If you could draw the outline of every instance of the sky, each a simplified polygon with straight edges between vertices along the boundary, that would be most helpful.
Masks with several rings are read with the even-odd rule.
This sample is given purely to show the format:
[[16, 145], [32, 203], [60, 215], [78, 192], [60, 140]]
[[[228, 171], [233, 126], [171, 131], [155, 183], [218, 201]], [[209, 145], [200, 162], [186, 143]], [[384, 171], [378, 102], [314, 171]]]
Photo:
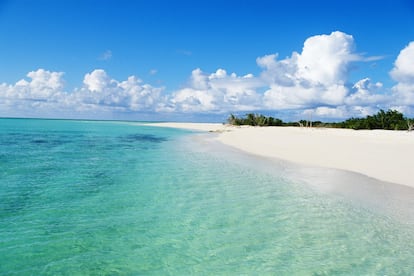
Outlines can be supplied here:
[[375, 113], [380, 109], [396, 109], [414, 118], [414, 4], [413, 0], [349, 1], [240, 0], [236, 1], [216, 0], [189, 1], [147, 0], [68, 0], [64, 1], [44, 0], [0, 0], [0, 117], [30, 117], [162, 121], [199, 121], [224, 122], [230, 113], [241, 115], [252, 112], [261, 113], [290, 121], [311, 118], [326, 121], [337, 121], [352, 117], [361, 117]]

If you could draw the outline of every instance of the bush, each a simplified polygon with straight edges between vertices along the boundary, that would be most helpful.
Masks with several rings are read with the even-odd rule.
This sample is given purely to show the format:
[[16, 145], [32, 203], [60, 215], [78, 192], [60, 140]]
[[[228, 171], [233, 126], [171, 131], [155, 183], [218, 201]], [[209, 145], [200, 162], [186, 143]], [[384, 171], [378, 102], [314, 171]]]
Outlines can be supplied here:
[[268, 126], [284, 126], [311, 125], [314, 127], [348, 128], [357, 130], [360, 129], [375, 129], [398, 130], [414, 130], [414, 119], [408, 119], [401, 113], [395, 110], [391, 110], [385, 111], [381, 109], [377, 114], [363, 118], [351, 118], [342, 122], [332, 123], [326, 123], [319, 121], [309, 122], [305, 120], [301, 120], [299, 122], [291, 122], [285, 123], [280, 119], [272, 117], [268, 117], [263, 115], [251, 113], [246, 114], [245, 117], [236, 117], [235, 115], [231, 114], [227, 120], [229, 124], [234, 125]]

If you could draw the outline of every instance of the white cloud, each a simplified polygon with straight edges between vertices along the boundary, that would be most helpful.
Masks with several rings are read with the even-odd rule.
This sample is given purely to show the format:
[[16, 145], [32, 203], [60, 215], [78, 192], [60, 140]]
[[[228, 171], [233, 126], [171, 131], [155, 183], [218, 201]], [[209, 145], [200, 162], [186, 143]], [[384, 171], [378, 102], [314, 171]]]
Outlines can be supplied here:
[[[0, 116], [7, 116], [12, 112], [23, 114], [47, 112], [58, 117], [65, 111], [86, 113], [93, 112], [111, 115], [114, 112], [141, 112], [218, 113], [263, 110], [289, 110], [289, 114], [304, 116], [311, 112], [317, 118], [346, 118], [352, 116], [364, 116], [374, 113], [380, 108], [394, 108], [414, 114], [414, 42], [409, 43], [400, 53], [389, 75], [398, 83], [392, 89], [384, 88], [382, 83], [372, 81], [368, 77], [351, 84], [348, 77], [354, 62], [363, 62], [376, 60], [382, 57], [365, 57], [355, 51], [355, 44], [352, 36], [341, 32], [334, 32], [328, 35], [316, 35], [305, 40], [301, 53], [293, 52], [290, 57], [279, 59], [278, 54], [267, 55], [257, 58], [256, 63], [262, 70], [259, 76], [248, 74], [240, 76], [220, 68], [214, 72], [204, 72], [200, 69], [193, 70], [188, 81], [182, 88], [167, 94], [163, 87], [155, 87], [145, 83], [136, 76], [131, 76], [124, 80], [118, 80], [111, 77], [102, 69], [97, 69], [85, 74], [82, 87], [73, 91], [64, 91], [63, 72], [53, 72], [41, 69], [27, 73], [27, 77], [13, 84], [0, 84]], [[149, 74], [155, 74], [157, 70], [152, 70]]]
[[211, 93], [215, 91], [208, 91], [198, 90], [190, 88], [184, 88], [176, 93], [171, 101], [174, 107], [174, 111], [191, 112], [202, 112], [215, 111], [219, 111], [219, 107], [214, 99], [218, 98], [217, 93]]
[[110, 50], [106, 50], [99, 58], [99, 60], [107, 61], [111, 59], [112, 57], [112, 51]]
[[342, 105], [348, 93], [348, 89], [343, 85], [331, 85], [327, 87], [322, 85], [314, 86], [303, 86], [299, 85], [293, 86], [287, 86], [272, 85], [264, 94], [264, 106], [270, 109], [301, 109], [318, 105]]
[[309, 81], [311, 85], [321, 85], [326, 86], [343, 84], [346, 80], [348, 76], [350, 62], [360, 60], [362, 58], [354, 52], [355, 48], [354, 41], [352, 36], [338, 31], [332, 33], [329, 35], [319, 35], [311, 37], [306, 40], [301, 54], [297, 55], [297, 67], [296, 78]]
[[414, 84], [414, 41], [412, 41], [402, 50], [401, 51], [395, 62], [395, 66], [390, 73], [393, 79], [399, 82], [404, 83], [409, 83]]
[[64, 84], [62, 72], [51, 72], [40, 68], [39, 70], [30, 72], [26, 75], [29, 78], [20, 80], [14, 85], [4, 83], [0, 85], [0, 116], [38, 116], [36, 111], [40, 109], [47, 110], [48, 114], [60, 102], [60, 98], [65, 94], [63, 91]]
[[52, 72], [41, 69], [40, 69], [36, 71], [29, 72], [27, 76], [32, 79], [30, 83], [30, 86], [32, 90], [39, 90], [43, 89], [54, 90], [58, 90], [62, 89], [64, 84], [62, 79], [63, 73], [61, 72]]
[[180, 89], [173, 94], [169, 100], [168, 109], [183, 112], [224, 112], [240, 110], [254, 110], [260, 108], [261, 104], [261, 95], [255, 90], [263, 85], [262, 81], [251, 74], [243, 76], [238, 76], [234, 73], [229, 75], [224, 69], [218, 69], [215, 73], [207, 74], [196, 68], [192, 73], [187, 87]]
[[309, 119], [311, 115], [313, 120], [320, 118], [342, 118], [347, 116], [349, 112], [345, 106], [331, 107], [323, 106], [321, 106], [314, 109], [309, 109], [304, 111], [303, 114]]
[[[403, 106], [414, 107], [414, 41], [408, 44], [399, 54], [394, 64], [394, 68], [391, 70], [390, 74], [393, 79], [398, 82], [392, 89], [394, 98], [394, 104], [401, 107]], [[408, 109], [411, 110], [411, 108]]]
[[30, 80], [23, 79], [18, 81], [15, 85], [11, 85], [3, 84], [1, 87], [0, 97], [11, 99], [18, 99], [24, 101], [48, 101], [52, 100], [59, 95], [62, 91], [64, 84], [64, 82], [62, 78], [63, 74], [62, 72], [53, 72], [47, 71], [43, 69], [39, 69], [36, 71], [28, 72], [27, 76]]
[[312, 120], [340, 119], [338, 120], [354, 117], [364, 117], [372, 114], [376, 112], [378, 108], [371, 106], [360, 106], [356, 105], [352, 106], [346, 105], [341, 105], [333, 107], [327, 106], [320, 106], [315, 108], [309, 109], [304, 110], [301, 114], [301, 118], [305, 118], [307, 119], [312, 118]]
[[261, 78], [266, 81], [269, 87], [263, 95], [263, 106], [269, 109], [277, 109], [304, 110], [304, 114], [311, 110], [318, 117], [344, 118], [348, 116], [361, 116], [375, 109], [379, 105], [384, 104], [391, 98], [381, 93], [382, 83], [374, 83], [368, 78], [364, 78], [353, 85], [349, 83], [348, 77], [353, 63], [358, 62], [363, 62], [381, 59], [383, 57], [365, 57], [355, 51], [355, 45], [353, 36], [337, 31], [327, 35], [318, 35], [308, 38], [305, 42], [301, 53], [293, 52], [291, 56], [278, 61], [278, 54], [264, 56], [257, 59], [257, 63], [262, 69]]
[[297, 59], [298, 53], [294, 52], [291, 58], [287, 58], [278, 62], [278, 54], [267, 55], [256, 59], [257, 64], [263, 69], [261, 74], [261, 78], [271, 85], [276, 84], [279, 86], [285, 86], [289, 87], [291, 86], [295, 86], [295, 82], [296, 78], [295, 75], [297, 71]]
[[298, 108], [305, 108], [317, 105], [339, 105], [343, 104], [349, 92], [346, 84], [351, 63], [364, 59], [355, 52], [355, 47], [353, 37], [341, 32], [334, 32], [329, 35], [319, 35], [308, 38], [305, 42], [301, 53], [293, 52], [291, 57], [281, 60], [277, 60], [277, 54], [265, 56], [257, 59], [258, 65], [264, 69], [261, 76], [268, 83], [270, 88], [264, 93], [264, 101], [267, 108], [287, 109]]
[[148, 84], [142, 84], [141, 80], [134, 76], [130, 76], [126, 81], [119, 81], [110, 78], [104, 70], [100, 69], [96, 69], [90, 73], [87, 73], [84, 78], [84, 88], [76, 92], [75, 95], [80, 102], [104, 106], [133, 111], [151, 110], [155, 109], [157, 104], [159, 104], [160, 94], [163, 88], [156, 88]]
[[354, 84], [352, 88], [352, 93], [346, 97], [345, 102], [346, 104], [351, 106], [362, 105], [370, 105], [381, 104], [386, 102], [390, 100], [390, 96], [379, 93], [383, 86], [383, 84], [379, 82], [373, 84], [369, 78], [366, 78], [361, 80]]
[[402, 105], [413, 106], [414, 108], [414, 84], [403, 82], [401, 82], [392, 88], [394, 99], [394, 101], [393, 101], [395, 105]]
[[104, 70], [100, 69], [97, 69], [92, 72], [85, 75], [83, 83], [87, 89], [93, 92], [101, 92], [105, 89], [116, 86], [116, 81], [110, 79]]
[[[22, 114], [32, 114], [36, 113], [40, 115], [55, 112], [55, 116], [59, 117], [65, 110], [69, 112], [75, 112], [100, 111], [104, 112], [117, 111], [140, 111], [155, 110], [162, 100], [160, 96], [163, 88], [154, 87], [148, 84], [143, 84], [141, 80], [134, 76], [130, 76], [126, 81], [118, 81], [109, 77], [104, 70], [98, 69], [86, 74], [84, 78], [84, 87], [71, 92], [64, 91], [63, 73], [59, 72], [51, 72], [40, 68], [39, 70], [31, 72], [27, 75], [31, 80], [22, 79], [14, 85], [0, 84], [0, 98], [2, 101], [3, 112], [9, 112], [13, 110]], [[8, 114], [0, 114], [4, 117]]]
[[327, 35], [319, 35], [308, 38], [305, 42], [301, 53], [293, 52], [291, 57], [281, 60], [277, 60], [278, 54], [264, 56], [257, 59], [258, 65], [264, 69], [262, 77], [272, 84], [283, 86], [298, 86], [306, 88], [321, 86], [327, 87], [331, 85], [343, 85], [347, 79], [351, 62], [364, 60], [363, 58], [355, 52], [355, 47], [353, 37], [347, 34], [338, 31]]

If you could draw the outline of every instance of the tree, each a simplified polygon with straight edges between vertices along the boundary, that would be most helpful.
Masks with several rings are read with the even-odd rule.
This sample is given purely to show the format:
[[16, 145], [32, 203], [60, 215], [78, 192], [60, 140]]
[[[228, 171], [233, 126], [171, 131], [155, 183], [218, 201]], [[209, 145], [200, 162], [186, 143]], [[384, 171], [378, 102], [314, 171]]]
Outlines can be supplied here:
[[227, 122], [231, 125], [241, 125], [238, 123], [240, 123], [238, 119], [234, 114], [230, 114], [229, 119], [228, 117]]
[[[320, 121], [315, 121], [313, 122], [305, 120], [300, 120], [299, 123], [300, 126], [308, 125], [310, 123], [316, 127], [329, 127], [359, 129], [376, 129], [399, 130], [414, 130], [414, 119], [408, 119], [400, 112], [396, 110], [391, 110], [385, 111], [381, 109], [377, 114], [367, 116], [364, 118], [351, 118], [338, 123], [324, 123]], [[249, 113], [242, 117], [237, 117], [231, 113], [227, 120], [229, 124], [236, 125], [266, 126], [297, 126], [298, 122], [288, 122], [286, 123], [279, 119], [258, 114], [253, 113]]]

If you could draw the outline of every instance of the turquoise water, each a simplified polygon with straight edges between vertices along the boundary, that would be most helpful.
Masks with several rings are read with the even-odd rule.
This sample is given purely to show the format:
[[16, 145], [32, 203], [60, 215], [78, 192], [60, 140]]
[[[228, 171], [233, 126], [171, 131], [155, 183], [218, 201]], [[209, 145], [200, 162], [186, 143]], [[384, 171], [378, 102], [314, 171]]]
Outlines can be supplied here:
[[342, 197], [318, 192], [307, 185], [278, 174], [278, 170], [270, 171], [251, 159], [218, 150], [197, 140], [197, 134], [179, 130], [138, 126], [125, 123], [46, 120], [0, 119], [0, 275], [241, 275], [411, 275], [414, 271], [414, 226], [351, 202]]

